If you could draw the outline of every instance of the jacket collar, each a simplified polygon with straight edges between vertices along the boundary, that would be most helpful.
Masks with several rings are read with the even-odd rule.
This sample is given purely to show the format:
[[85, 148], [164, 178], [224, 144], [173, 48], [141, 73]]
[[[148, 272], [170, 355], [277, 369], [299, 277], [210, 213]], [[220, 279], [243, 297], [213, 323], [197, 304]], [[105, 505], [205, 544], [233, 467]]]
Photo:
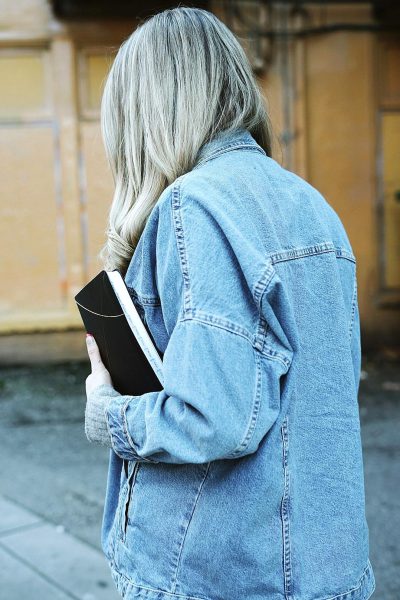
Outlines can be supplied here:
[[257, 143], [249, 131], [242, 127], [240, 127], [234, 130], [225, 130], [217, 132], [212, 139], [204, 143], [199, 150], [196, 161], [196, 167], [221, 154], [227, 151], [245, 147], [249, 147], [259, 151], [265, 155], [267, 154], [262, 147]]

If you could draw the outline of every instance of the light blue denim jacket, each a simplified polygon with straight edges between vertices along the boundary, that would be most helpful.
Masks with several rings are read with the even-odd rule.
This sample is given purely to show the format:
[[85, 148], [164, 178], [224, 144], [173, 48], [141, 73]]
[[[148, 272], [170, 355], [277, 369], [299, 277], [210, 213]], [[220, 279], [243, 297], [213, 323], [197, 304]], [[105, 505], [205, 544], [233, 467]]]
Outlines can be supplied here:
[[365, 516], [363, 467], [358, 400], [361, 355], [355, 255], [337, 213], [314, 187], [270, 158], [245, 128], [223, 133], [202, 146], [197, 165], [166, 188], [152, 210], [125, 277], [126, 284], [163, 357], [165, 388], [138, 396], [121, 395], [105, 383], [94, 392], [106, 402], [104, 410], [112, 445], [101, 535], [102, 546], [120, 594], [128, 600], [367, 600], [376, 588], [369, 556], [369, 532]]

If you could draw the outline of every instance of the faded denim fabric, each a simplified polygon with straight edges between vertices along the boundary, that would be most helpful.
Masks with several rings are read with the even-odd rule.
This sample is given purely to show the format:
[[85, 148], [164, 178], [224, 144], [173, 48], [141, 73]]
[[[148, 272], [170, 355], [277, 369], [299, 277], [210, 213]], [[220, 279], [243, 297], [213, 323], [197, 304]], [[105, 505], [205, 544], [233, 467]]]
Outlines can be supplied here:
[[369, 532], [365, 514], [363, 465], [358, 401], [361, 355], [355, 256], [339, 216], [314, 187], [270, 158], [245, 129], [222, 133], [202, 146], [197, 165], [166, 188], [152, 210], [124, 280], [164, 359], [165, 389], [136, 396], [123, 396], [105, 384], [99, 391], [109, 398], [104, 410], [112, 443], [101, 537], [102, 546], [119, 592], [128, 600], [367, 600], [376, 587], [369, 555]]

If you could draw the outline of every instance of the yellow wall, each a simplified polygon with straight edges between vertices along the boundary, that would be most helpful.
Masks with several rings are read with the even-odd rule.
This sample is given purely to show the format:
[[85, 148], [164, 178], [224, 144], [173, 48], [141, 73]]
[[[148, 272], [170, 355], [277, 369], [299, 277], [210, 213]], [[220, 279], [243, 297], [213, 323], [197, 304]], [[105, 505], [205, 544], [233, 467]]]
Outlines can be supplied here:
[[[305, 54], [305, 76], [307, 93], [306, 116], [307, 178], [335, 208], [345, 225], [358, 262], [359, 304], [365, 343], [399, 343], [400, 321], [400, 204], [394, 197], [394, 189], [400, 189], [400, 129], [399, 125], [400, 105], [400, 71], [397, 72], [398, 105], [389, 122], [379, 97], [382, 91], [378, 74], [382, 74], [388, 63], [378, 59], [382, 44], [380, 38], [371, 33], [338, 32], [333, 34], [307, 39]], [[397, 60], [400, 56], [400, 36], [396, 42]], [[382, 116], [387, 127], [382, 127]]]
[[[320, 190], [335, 208], [345, 225], [358, 262], [359, 306], [364, 319], [364, 327], [373, 328], [377, 312], [372, 299], [377, 286], [377, 242], [375, 228], [375, 196], [376, 192], [375, 175], [375, 114], [372, 73], [374, 37], [369, 33], [350, 34], [341, 32], [307, 41], [306, 60], [307, 95], [308, 167], [309, 180]], [[327, 63], [333, 67], [326, 69]]]
[[[117, 48], [133, 29], [134, 24], [113, 22], [63, 24], [53, 18], [45, 0], [24, 0], [17, 4], [6, 0], [0, 24], [0, 79], [2, 83], [0, 102], [0, 162], [2, 166], [0, 220], [2, 255], [0, 275], [0, 332], [25, 331], [82, 327], [73, 296], [102, 266], [95, 257], [104, 241], [107, 213], [112, 197], [112, 179], [105, 158], [99, 127], [99, 107], [102, 83]], [[301, 175], [319, 189], [336, 210], [344, 223], [358, 261], [359, 298], [364, 346], [399, 342], [400, 203], [393, 200], [398, 187], [399, 127], [396, 41], [387, 47], [372, 33], [339, 32], [310, 37], [288, 43], [285, 63], [283, 45], [276, 46], [273, 64], [259, 80], [267, 99], [275, 132], [274, 157], [285, 166]], [[358, 9], [341, 7], [341, 20], [357, 17], [368, 20], [368, 11], [365, 6]], [[384, 80], [379, 65], [391, 63]]]

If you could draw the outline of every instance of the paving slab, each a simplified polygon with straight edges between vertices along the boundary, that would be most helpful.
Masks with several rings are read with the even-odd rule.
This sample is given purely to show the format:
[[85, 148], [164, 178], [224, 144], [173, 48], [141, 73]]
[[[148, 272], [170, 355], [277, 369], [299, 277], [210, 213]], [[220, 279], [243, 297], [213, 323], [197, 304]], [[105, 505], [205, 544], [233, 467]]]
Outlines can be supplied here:
[[6, 534], [25, 527], [38, 524], [42, 522], [42, 520], [30, 511], [26, 510], [23, 508], [1, 496], [0, 497], [0, 539], [3, 534]]
[[65, 593], [52, 583], [26, 565], [19, 559], [10, 554], [7, 550], [2, 547], [0, 541], [0, 563], [1, 567], [0, 588], [0, 600], [12, 600], [16, 599], [31, 600], [69, 600], [71, 596]]
[[[22, 528], [8, 534], [3, 534], [0, 540], [1, 547], [15, 559], [28, 568], [69, 597], [84, 600], [115, 600], [120, 597], [116, 590], [110, 575], [109, 568], [104, 556], [93, 548], [65, 531], [62, 526], [57, 526], [44, 522], [32, 527]], [[41, 596], [34, 597], [31, 593], [28, 600], [42, 600]], [[10, 596], [6, 600], [12, 600]]]

